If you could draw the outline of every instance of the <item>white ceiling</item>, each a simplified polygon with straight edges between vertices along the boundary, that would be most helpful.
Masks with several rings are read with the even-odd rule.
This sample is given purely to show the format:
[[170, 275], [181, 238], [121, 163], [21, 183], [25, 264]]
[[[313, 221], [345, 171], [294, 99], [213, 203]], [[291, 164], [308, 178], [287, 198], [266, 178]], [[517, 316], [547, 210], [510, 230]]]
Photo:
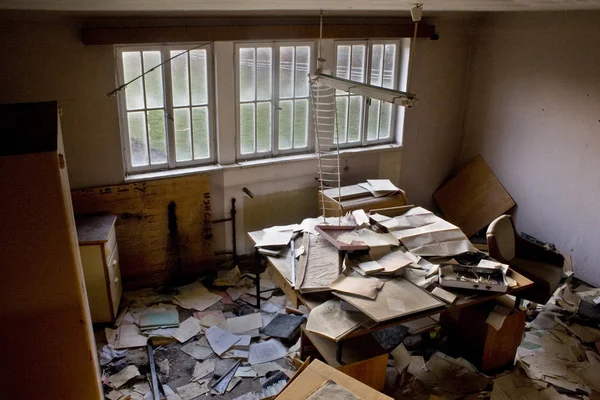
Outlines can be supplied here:
[[[326, 12], [367, 10], [371, 12], [382, 11], [405, 11], [411, 8], [417, 1], [398, 0], [0, 0], [0, 9], [9, 10], [32, 10], [94, 12], [134, 12], [179, 11], [206, 12], [225, 11], [250, 12], [260, 10], [316, 11], [322, 8]], [[558, 10], [579, 10], [600, 9], [600, 0], [422, 0], [426, 16], [428, 11], [535, 11]]]

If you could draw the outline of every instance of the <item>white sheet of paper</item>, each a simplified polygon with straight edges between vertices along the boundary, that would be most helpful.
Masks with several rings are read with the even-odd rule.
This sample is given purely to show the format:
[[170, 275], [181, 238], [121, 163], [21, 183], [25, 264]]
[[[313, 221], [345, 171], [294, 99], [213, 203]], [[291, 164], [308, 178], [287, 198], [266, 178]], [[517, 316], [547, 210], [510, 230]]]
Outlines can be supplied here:
[[400, 374], [407, 368], [411, 361], [411, 356], [410, 354], [402, 343], [394, 349], [391, 353], [392, 357], [396, 363], [396, 368]]
[[207, 376], [208, 374], [213, 372], [215, 368], [216, 358], [212, 358], [200, 363], [201, 362], [196, 362], [192, 375], [191, 380], [193, 381], [197, 381]]
[[302, 226], [299, 224], [289, 224], [291, 225], [279, 226], [275, 226], [263, 229], [264, 232], [277, 232], [290, 231], [297, 232], [301, 230], [302, 230]]
[[489, 315], [487, 319], [486, 318], [486, 323], [491, 326], [498, 331], [501, 329], [504, 322], [507, 317], [510, 313], [510, 309], [509, 308], [497, 305]]
[[138, 326], [130, 323], [124, 322], [117, 330], [115, 337], [115, 348], [120, 349], [138, 347], [146, 346], [147, 340], [147, 336], [141, 335]]
[[383, 256], [377, 260], [377, 263], [383, 267], [385, 272], [391, 273], [396, 271], [407, 266], [412, 262], [403, 252], [398, 250], [398, 251], [391, 252]]
[[206, 393], [210, 390], [207, 383], [200, 384], [196, 382], [192, 382], [188, 384], [177, 388], [177, 393], [181, 396], [182, 400], [190, 400], [200, 396]]
[[277, 363], [275, 362], [268, 362], [264, 363], [261, 363], [252, 365], [252, 369], [256, 372], [257, 376], [265, 376], [268, 372], [273, 371], [282, 371], [286, 368], [284, 368]]
[[242, 377], [246, 377], [253, 378], [257, 377], [257, 373], [253, 368], [252, 366], [239, 366], [237, 370], [236, 371], [235, 376]]
[[389, 179], [367, 179], [367, 181], [371, 186], [374, 190], [379, 192], [381, 191], [394, 192], [399, 190], [399, 188], [394, 185]]
[[213, 350], [219, 356], [231, 348], [235, 344], [241, 340], [240, 336], [234, 335], [215, 326], [213, 326], [207, 330], [205, 334], [207, 339]]
[[131, 379], [140, 375], [139, 371], [136, 366], [132, 365], [128, 365], [128, 366], [116, 374], [109, 377], [109, 381], [113, 387], [113, 388], [118, 389]]
[[366, 261], [368, 262], [364, 262], [358, 263], [358, 267], [367, 275], [382, 271], [384, 270], [384, 267], [381, 265], [376, 261]]
[[456, 300], [457, 296], [450, 292], [446, 290], [439, 287], [435, 287], [432, 291], [431, 293], [437, 297], [443, 300], [449, 304], [453, 304]]
[[199, 333], [200, 333], [201, 329], [200, 321], [193, 317], [191, 317], [186, 320], [180, 324], [179, 328], [174, 331], [172, 336], [181, 343], [183, 343]]
[[286, 356], [287, 352], [284, 346], [278, 340], [274, 339], [270, 339], [270, 340], [260, 343], [250, 345], [250, 348], [248, 360], [252, 365], [257, 364], [263, 363], [276, 360], [282, 358]]
[[331, 299], [314, 308], [309, 315], [306, 327], [307, 330], [335, 340], [356, 329], [362, 324], [370, 318], [360, 312], [352, 312], [341, 309], [340, 301], [335, 299]]
[[198, 282], [178, 288], [179, 294], [173, 297], [173, 302], [186, 309], [194, 309], [198, 311], [203, 311], [222, 300], [222, 297], [209, 291], [199, 282]]
[[238, 317], [228, 318], [226, 321], [226, 328], [227, 332], [234, 334], [240, 334], [257, 329], [262, 328], [262, 321], [260, 313], [253, 313], [245, 315]]
[[292, 229], [287, 231], [271, 231], [265, 232], [261, 239], [256, 243], [255, 247], [282, 247], [287, 245], [291, 239], [293, 233]]
[[232, 349], [244, 350], [248, 350], [249, 346], [251, 342], [251, 336], [249, 335], [239, 335], [240, 339], [237, 343], [232, 346]]
[[204, 346], [201, 341], [193, 341], [182, 346], [180, 350], [189, 355], [197, 360], [204, 360], [212, 356], [214, 353], [211, 347]]

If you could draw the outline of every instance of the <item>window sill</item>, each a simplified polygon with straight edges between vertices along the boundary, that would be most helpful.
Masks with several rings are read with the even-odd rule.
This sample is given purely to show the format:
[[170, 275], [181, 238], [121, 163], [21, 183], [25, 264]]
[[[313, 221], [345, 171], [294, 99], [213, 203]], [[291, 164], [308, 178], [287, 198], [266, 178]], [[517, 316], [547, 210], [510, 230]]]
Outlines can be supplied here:
[[[237, 169], [245, 169], [298, 162], [318, 159], [317, 153], [302, 154], [238, 162], [226, 165], [216, 164], [202, 166], [151, 172], [127, 175], [124, 182], [128, 183], [157, 179], [176, 177], [204, 173], [211, 173], [223, 171], [229, 171]], [[391, 143], [393, 144], [384, 144], [364, 147], [340, 149], [340, 156], [369, 153], [378, 153], [401, 150], [404, 145]]]

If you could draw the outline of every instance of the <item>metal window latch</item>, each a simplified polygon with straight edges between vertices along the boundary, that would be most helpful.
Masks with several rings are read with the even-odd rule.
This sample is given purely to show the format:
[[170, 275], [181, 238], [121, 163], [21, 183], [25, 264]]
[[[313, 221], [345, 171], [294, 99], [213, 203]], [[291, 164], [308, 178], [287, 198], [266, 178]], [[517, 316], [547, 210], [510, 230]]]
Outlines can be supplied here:
[[166, 114], [167, 118], [171, 121], [174, 121], [174, 119], [171, 113], [170, 112], [166, 112]]

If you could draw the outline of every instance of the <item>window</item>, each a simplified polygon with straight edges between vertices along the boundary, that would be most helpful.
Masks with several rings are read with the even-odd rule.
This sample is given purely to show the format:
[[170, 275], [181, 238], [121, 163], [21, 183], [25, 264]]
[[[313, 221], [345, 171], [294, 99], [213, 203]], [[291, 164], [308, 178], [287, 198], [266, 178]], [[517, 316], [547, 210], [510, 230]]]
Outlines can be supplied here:
[[[145, 72], [149, 73], [127, 86], [119, 95], [120, 114], [123, 144], [127, 172], [150, 171], [210, 163], [215, 161], [213, 140], [212, 77], [210, 46], [179, 45], [168, 46], [117, 47], [117, 69], [119, 85], [130, 81]], [[173, 58], [170, 62], [158, 67], [163, 61]]]
[[312, 68], [313, 42], [300, 43], [279, 42], [256, 44], [237, 44], [235, 50], [236, 54], [237, 122], [238, 133], [237, 138], [237, 158], [241, 160], [310, 151], [313, 145], [310, 111], [308, 75]]
[[[352, 95], [343, 91], [336, 91], [336, 120], [340, 146], [348, 147], [389, 142], [394, 140], [394, 131], [396, 112], [396, 107], [387, 103], [357, 95]], [[398, 89], [399, 41], [361, 41], [343, 42], [335, 41], [335, 47], [336, 59], [335, 72], [338, 77], [372, 85], [392, 89]]]

